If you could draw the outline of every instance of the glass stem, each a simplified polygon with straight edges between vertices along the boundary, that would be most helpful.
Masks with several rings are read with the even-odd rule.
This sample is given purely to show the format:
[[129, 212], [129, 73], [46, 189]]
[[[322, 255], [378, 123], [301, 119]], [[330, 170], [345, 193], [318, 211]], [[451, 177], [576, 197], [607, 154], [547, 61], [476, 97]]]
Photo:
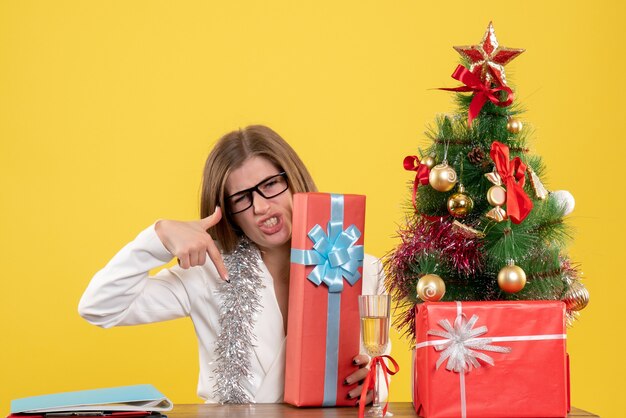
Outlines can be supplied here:
[[372, 407], [375, 408], [380, 408], [379, 391], [379, 372], [378, 367], [379, 367], [377, 362], [374, 363], [375, 380], [373, 396], [373, 402]]

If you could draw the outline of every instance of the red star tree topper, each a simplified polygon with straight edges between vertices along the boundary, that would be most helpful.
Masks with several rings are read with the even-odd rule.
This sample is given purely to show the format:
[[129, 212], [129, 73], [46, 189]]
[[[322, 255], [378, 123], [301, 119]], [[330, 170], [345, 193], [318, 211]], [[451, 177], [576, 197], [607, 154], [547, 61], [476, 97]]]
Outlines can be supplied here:
[[480, 44], [469, 46], [454, 46], [454, 49], [471, 62], [470, 71], [480, 78], [483, 82], [506, 86], [506, 80], [504, 66], [523, 52], [523, 49], [500, 47], [497, 41], [492, 22], [490, 22]]

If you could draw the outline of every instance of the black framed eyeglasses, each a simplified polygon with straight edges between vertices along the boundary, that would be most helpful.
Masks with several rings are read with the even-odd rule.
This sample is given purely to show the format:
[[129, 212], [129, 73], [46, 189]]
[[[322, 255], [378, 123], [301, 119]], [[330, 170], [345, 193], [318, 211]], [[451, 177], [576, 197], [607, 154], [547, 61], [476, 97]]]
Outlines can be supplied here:
[[230, 214], [232, 215], [240, 213], [252, 207], [253, 203], [253, 192], [257, 192], [261, 196], [266, 199], [270, 199], [279, 195], [286, 191], [289, 187], [286, 173], [282, 172], [265, 179], [253, 187], [240, 191], [232, 195], [226, 197], [226, 201], [228, 205]]

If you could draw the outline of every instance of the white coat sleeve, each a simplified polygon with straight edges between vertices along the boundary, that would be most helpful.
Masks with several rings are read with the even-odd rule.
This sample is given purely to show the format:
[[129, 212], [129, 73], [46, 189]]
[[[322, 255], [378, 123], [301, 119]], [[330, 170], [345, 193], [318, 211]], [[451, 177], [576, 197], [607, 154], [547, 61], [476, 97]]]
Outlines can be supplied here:
[[80, 300], [78, 308], [79, 314], [90, 323], [106, 328], [119, 325], [131, 325], [169, 320], [190, 315], [190, 298], [178, 272], [163, 269], [156, 275], [150, 278], [149, 271], [170, 261], [173, 257], [162, 244], [152, 225], [141, 233], [114, 256], [104, 268], [95, 274]]

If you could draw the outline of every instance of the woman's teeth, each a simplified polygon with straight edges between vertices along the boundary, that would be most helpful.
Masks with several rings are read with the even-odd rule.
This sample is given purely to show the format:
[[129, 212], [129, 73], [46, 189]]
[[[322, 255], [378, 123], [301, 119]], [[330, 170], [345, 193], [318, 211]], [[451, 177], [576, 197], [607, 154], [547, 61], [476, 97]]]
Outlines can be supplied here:
[[278, 219], [275, 217], [274, 217], [267, 219], [264, 223], [263, 222], [264, 226], [269, 227], [275, 226], [278, 222]]

